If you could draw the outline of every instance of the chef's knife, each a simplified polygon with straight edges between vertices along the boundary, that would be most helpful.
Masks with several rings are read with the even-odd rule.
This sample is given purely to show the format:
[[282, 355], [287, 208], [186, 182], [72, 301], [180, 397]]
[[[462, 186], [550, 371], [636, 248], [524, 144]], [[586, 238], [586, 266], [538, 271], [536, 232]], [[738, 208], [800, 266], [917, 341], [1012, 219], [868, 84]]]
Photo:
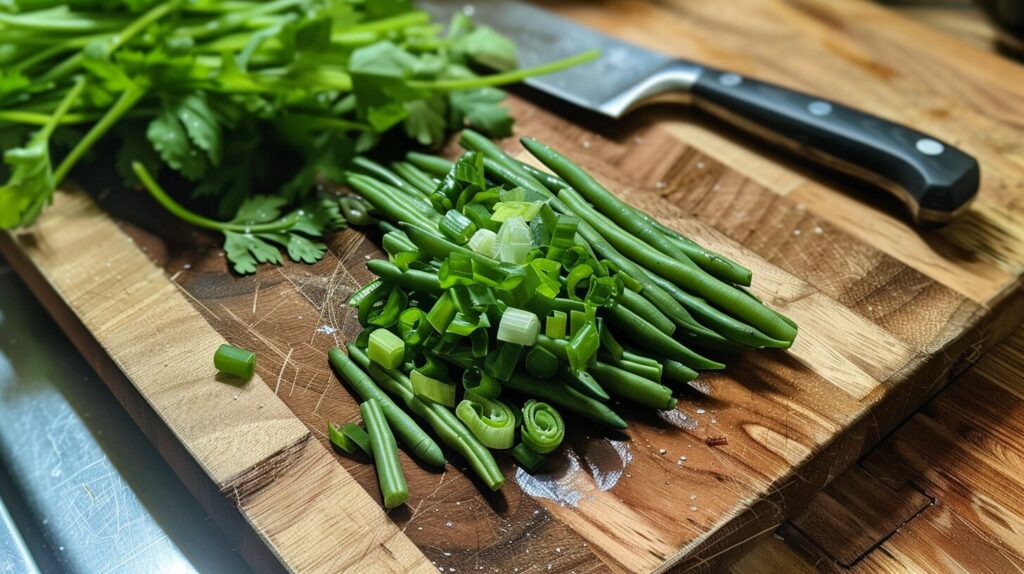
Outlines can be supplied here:
[[596, 48], [602, 52], [598, 59], [555, 74], [528, 78], [527, 85], [589, 110], [617, 118], [643, 104], [676, 98], [819, 162], [872, 183], [892, 193], [905, 203], [916, 221], [923, 224], [944, 224], [966, 209], [977, 193], [980, 176], [977, 160], [947, 142], [905, 126], [820, 98], [737, 74], [660, 54], [596, 32], [532, 5], [511, 0], [424, 0], [419, 4], [444, 22], [461, 9], [479, 22], [491, 26], [517, 42], [521, 67], [530, 67]]

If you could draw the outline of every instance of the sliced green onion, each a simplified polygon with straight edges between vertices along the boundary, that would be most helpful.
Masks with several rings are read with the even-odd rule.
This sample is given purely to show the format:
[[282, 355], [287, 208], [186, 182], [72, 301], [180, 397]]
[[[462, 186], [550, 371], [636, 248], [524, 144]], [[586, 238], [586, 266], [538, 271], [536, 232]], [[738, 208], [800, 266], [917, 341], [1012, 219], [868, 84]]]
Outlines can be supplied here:
[[453, 252], [444, 260], [438, 272], [439, 283], [441, 288], [447, 289], [456, 285], [466, 285], [474, 283], [474, 272], [473, 261], [465, 253], [459, 252]]
[[253, 375], [254, 371], [256, 356], [254, 352], [226, 344], [221, 344], [215, 352], [214, 359], [214, 365], [217, 370], [223, 373], [246, 380], [250, 379]]
[[503, 314], [497, 331], [497, 340], [524, 346], [531, 346], [535, 344], [540, 330], [540, 323], [536, 315], [530, 311], [509, 307]]
[[521, 217], [512, 217], [504, 222], [499, 229], [496, 240], [497, 259], [503, 262], [521, 264], [526, 262], [527, 254], [535, 247], [531, 230], [525, 220]]
[[497, 237], [496, 233], [488, 229], [478, 229], [469, 240], [468, 247], [475, 252], [489, 257], [493, 257], [495, 241]]
[[398, 324], [399, 333], [407, 346], [416, 347], [422, 344], [430, 334], [432, 328], [427, 319], [427, 315], [422, 309], [415, 307], [410, 307], [402, 312], [399, 317]]
[[448, 325], [452, 320], [456, 312], [456, 308], [447, 290], [438, 299], [427, 314], [427, 321], [437, 333], [444, 333]]
[[428, 377], [437, 379], [446, 380], [449, 374], [449, 370], [446, 364], [430, 353], [423, 353], [417, 356], [413, 364], [413, 368]]
[[553, 310], [546, 320], [545, 329], [546, 336], [553, 339], [562, 339], [566, 337], [567, 316], [565, 312], [557, 310]]
[[523, 420], [521, 434], [522, 441], [532, 450], [541, 454], [546, 454], [551, 452], [559, 446], [564, 438], [565, 424], [559, 413], [549, 404], [531, 399], [526, 401], [522, 410]]
[[558, 372], [559, 362], [558, 358], [550, 351], [539, 345], [532, 348], [526, 357], [525, 364], [527, 370], [530, 374], [539, 379], [548, 379], [553, 377]]
[[523, 202], [526, 197], [525, 189], [521, 187], [516, 187], [511, 189], [502, 189], [500, 192], [500, 198], [501, 202]]
[[[485, 229], [492, 231], [497, 231], [500, 227], [500, 223], [490, 219], [491, 215], [490, 209], [484, 203], [470, 203], [462, 208], [463, 214], [477, 226], [478, 230]], [[483, 196], [485, 194], [479, 194], [477, 197]]]
[[504, 222], [515, 217], [520, 217], [529, 222], [538, 214], [543, 204], [539, 202], [511, 201], [502, 200], [494, 205], [491, 220], [498, 222]]
[[403, 361], [405, 349], [405, 345], [403, 340], [389, 330], [381, 328], [371, 333], [368, 343], [368, 355], [371, 361], [378, 364], [387, 369], [397, 368]]
[[513, 448], [512, 453], [513, 457], [519, 465], [523, 467], [526, 471], [532, 474], [536, 472], [543, 467], [546, 461], [543, 456], [533, 451], [523, 443], [519, 443]]
[[467, 243], [472, 235], [477, 231], [477, 226], [468, 218], [457, 210], [451, 209], [444, 216], [438, 224], [440, 231], [447, 237], [456, 243], [460, 245]]
[[368, 436], [364, 428], [353, 423], [347, 423], [340, 428], [332, 423], [328, 423], [328, 435], [331, 443], [348, 454], [353, 455], [361, 453], [373, 461], [373, 453]]
[[590, 265], [585, 263], [581, 263], [572, 268], [566, 279], [566, 283], [565, 287], [569, 298], [575, 300], [580, 301], [584, 300], [577, 293], [577, 286], [580, 282], [589, 278], [594, 274], [594, 268]]
[[598, 329], [601, 343], [604, 348], [612, 357], [616, 361], [621, 361], [624, 352], [624, 349], [613, 336], [609, 324], [598, 318]]
[[573, 247], [580, 219], [574, 215], [569, 215], [559, 214], [553, 228], [549, 230], [550, 235], [549, 244], [552, 247], [567, 249]]
[[593, 321], [587, 321], [579, 329], [575, 331], [566, 349], [570, 365], [573, 370], [583, 370], [595, 355], [600, 345], [600, 338], [598, 330]]
[[446, 382], [424, 375], [418, 370], [412, 370], [410, 377], [414, 394], [418, 397], [424, 398], [445, 406], [454, 407], [455, 405], [456, 388], [454, 384]]
[[462, 383], [465, 391], [474, 393], [489, 398], [497, 398], [501, 392], [501, 385], [498, 380], [483, 372], [478, 368], [466, 369], [463, 375]]
[[383, 500], [383, 504], [386, 509], [391, 509], [402, 505], [408, 498], [409, 494], [408, 487], [398, 457], [395, 439], [388, 425], [380, 405], [376, 399], [371, 399], [360, 404], [360, 410], [367, 429]]
[[512, 447], [514, 442], [516, 426], [516, 418], [512, 409], [500, 400], [488, 398], [468, 391], [465, 398], [461, 401], [456, 409], [456, 415], [467, 427], [480, 442], [489, 448], [498, 449], [507, 449]]
[[585, 302], [596, 307], [607, 307], [615, 304], [619, 295], [623, 289], [621, 280], [611, 277], [600, 277], [591, 279], [588, 291], [585, 298]]
[[485, 359], [484, 368], [484, 372], [501, 381], [507, 381], [512, 375], [519, 361], [524, 346], [506, 342], [501, 342], [495, 350], [490, 352]]

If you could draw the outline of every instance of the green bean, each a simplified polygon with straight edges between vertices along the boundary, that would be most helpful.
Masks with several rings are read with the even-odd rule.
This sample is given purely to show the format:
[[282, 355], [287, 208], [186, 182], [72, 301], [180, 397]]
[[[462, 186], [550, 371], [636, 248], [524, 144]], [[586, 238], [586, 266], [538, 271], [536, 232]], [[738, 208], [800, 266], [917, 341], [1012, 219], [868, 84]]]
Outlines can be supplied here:
[[420, 192], [425, 198], [436, 190], [438, 183], [432, 179], [429, 175], [410, 163], [404, 162], [393, 162], [392, 169], [407, 182]]
[[416, 457], [430, 465], [443, 467], [446, 463], [441, 449], [412, 418], [386, 395], [379, 388], [367, 374], [336, 346], [328, 351], [329, 361], [342, 378], [346, 380], [364, 401], [374, 399], [378, 401], [389, 423], [402, 442], [408, 446]]
[[556, 194], [563, 188], [570, 185], [557, 176], [545, 171], [541, 170], [526, 162], [518, 161], [524, 171], [546, 187], [551, 193]]
[[415, 224], [401, 223], [400, 227], [405, 231], [411, 241], [425, 253], [438, 260], [444, 260], [453, 252], [462, 254], [481, 266], [495, 271], [502, 270], [500, 262], [456, 244], [437, 234], [432, 233], [430, 229]]
[[442, 157], [416, 152], [409, 152], [406, 156], [406, 160], [430, 175], [437, 178], [444, 178], [455, 164]]
[[698, 377], [700, 373], [676, 361], [668, 360], [663, 363], [663, 379], [672, 382], [682, 384], [688, 383]]
[[569, 205], [579, 217], [591, 225], [600, 228], [604, 237], [614, 246], [649, 270], [670, 280], [680, 288], [690, 290], [722, 309], [726, 310], [772, 337], [791, 342], [795, 338], [796, 330], [769, 309], [753, 300], [735, 288], [700, 270], [680, 263], [650, 248], [646, 244], [630, 235], [599, 214], [591, 207], [573, 190], [566, 188], [559, 193], [559, 198]]
[[660, 365], [652, 365], [631, 361], [623, 358], [618, 361], [609, 361], [609, 364], [618, 368], [643, 377], [657, 383], [661, 382], [663, 367]]
[[668, 359], [679, 361], [698, 369], [707, 370], [716, 370], [724, 368], [723, 364], [704, 357], [688, 348], [674, 339], [653, 327], [648, 323], [621, 305], [615, 305], [607, 309], [606, 316], [617, 328], [622, 330], [624, 336], [641, 347], [661, 355]]
[[408, 207], [436, 225], [440, 221], [443, 216], [435, 210], [432, 204], [425, 197], [418, 195], [403, 195], [399, 189], [385, 182], [376, 180], [367, 177], [370, 183], [388, 194], [397, 201], [404, 201]]
[[680, 289], [666, 279], [650, 272], [649, 278], [670, 293], [681, 304], [693, 314], [701, 326], [705, 325], [714, 332], [720, 334], [730, 341], [756, 348], [788, 348], [792, 342], [772, 338], [751, 326], [729, 315], [723, 313], [702, 299]]
[[457, 417], [445, 406], [420, 399], [413, 394], [411, 382], [405, 374], [397, 370], [387, 370], [371, 364], [367, 355], [353, 344], [348, 344], [349, 357], [367, 371], [381, 389], [401, 400], [407, 408], [431, 426], [439, 438], [449, 447], [463, 456], [480, 479], [493, 491], [500, 489], [504, 482], [504, 477], [490, 451], [480, 443]]
[[360, 404], [360, 411], [370, 439], [370, 445], [374, 455], [374, 461], [382, 494], [383, 504], [386, 509], [393, 509], [405, 503], [409, 495], [408, 487], [399, 461], [394, 437], [388, 425], [383, 411], [377, 399], [371, 399]]
[[628, 428], [626, 422], [604, 403], [583, 394], [568, 386], [550, 381], [540, 381], [519, 373], [515, 373], [503, 384], [504, 388], [541, 399], [554, 405], [563, 407], [567, 410], [578, 414], [593, 421], [619, 429]]
[[629, 361], [634, 363], [656, 367], [660, 366], [662, 364], [656, 359], [626, 349], [623, 354], [623, 360]]
[[379, 163], [362, 156], [358, 156], [352, 160], [352, 165], [365, 174], [380, 181], [384, 182], [401, 191], [405, 196], [422, 197], [422, 195], [400, 176]]
[[549, 190], [531, 177], [523, 175], [513, 170], [508, 169], [507, 167], [489, 156], [484, 158], [484, 164], [485, 172], [489, 178], [493, 179], [507, 187], [519, 187], [534, 191], [544, 197], [552, 198], [553, 201], [557, 201]]
[[553, 149], [532, 139], [523, 137], [521, 141], [526, 149], [596, 207], [599, 211], [642, 241], [664, 253], [685, 263], [691, 262], [724, 281], [750, 285], [751, 271], [721, 256], [709, 252], [690, 240], [668, 228], [643, 211], [624, 202], [603, 186], [587, 172]]
[[436, 227], [436, 223], [412, 207], [412, 202], [400, 196], [393, 196], [389, 190], [382, 188], [376, 180], [359, 174], [347, 174], [346, 178], [348, 185], [374, 205], [376, 210], [396, 222], [415, 222], [425, 228]]
[[638, 293], [626, 289], [619, 295], [618, 302], [631, 311], [653, 325], [654, 327], [668, 335], [672, 335], [676, 329], [676, 325], [663, 313], [654, 305]]
[[[481, 153], [508, 172], [515, 175], [521, 182], [515, 185], [530, 189], [540, 192], [547, 197], [551, 195], [543, 185], [529, 174], [519, 163], [489, 138], [471, 130], [463, 130], [460, 140], [460, 144], [463, 148]], [[489, 169], [485, 161], [485, 171]]]
[[675, 408], [677, 401], [672, 395], [671, 389], [644, 377], [599, 361], [587, 368], [599, 382], [612, 393], [642, 405], [664, 410], [669, 410]]
[[437, 274], [425, 271], [413, 270], [402, 271], [394, 264], [386, 260], [374, 260], [367, 261], [367, 268], [374, 274], [384, 280], [399, 286], [403, 289], [413, 291], [417, 293], [427, 293], [437, 295], [443, 293]]

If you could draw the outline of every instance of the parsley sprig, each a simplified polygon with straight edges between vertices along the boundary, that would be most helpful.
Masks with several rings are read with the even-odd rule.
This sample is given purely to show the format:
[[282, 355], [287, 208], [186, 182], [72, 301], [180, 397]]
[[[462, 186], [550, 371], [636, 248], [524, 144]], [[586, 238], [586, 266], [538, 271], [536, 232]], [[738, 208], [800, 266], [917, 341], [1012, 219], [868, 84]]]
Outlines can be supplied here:
[[[350, 160], [396, 134], [424, 146], [439, 146], [450, 131], [470, 125], [493, 136], [510, 135], [512, 120], [495, 85], [516, 81], [532, 71], [515, 70], [516, 52], [513, 42], [459, 14], [443, 34], [427, 13], [413, 9], [409, 0], [113, 0], [0, 0], [0, 146], [5, 151], [0, 177], [0, 228], [30, 225], [65, 178], [84, 160], [102, 160], [104, 153], [92, 153], [100, 143], [121, 145], [115, 160], [98, 165], [116, 167], [129, 184], [143, 183], [160, 203], [187, 222], [224, 232], [226, 253], [238, 273], [252, 273], [260, 262], [280, 263], [279, 245], [296, 261], [312, 262], [323, 256], [324, 248], [317, 238], [341, 224], [336, 203], [317, 194], [321, 183], [340, 183]], [[215, 219], [187, 209], [157, 184], [164, 179], [191, 182], [192, 199], [211, 198]], [[535, 72], [551, 71], [594, 55], [586, 54]], [[295, 160], [280, 169], [279, 155]], [[477, 74], [483, 68], [498, 72], [490, 76]]]

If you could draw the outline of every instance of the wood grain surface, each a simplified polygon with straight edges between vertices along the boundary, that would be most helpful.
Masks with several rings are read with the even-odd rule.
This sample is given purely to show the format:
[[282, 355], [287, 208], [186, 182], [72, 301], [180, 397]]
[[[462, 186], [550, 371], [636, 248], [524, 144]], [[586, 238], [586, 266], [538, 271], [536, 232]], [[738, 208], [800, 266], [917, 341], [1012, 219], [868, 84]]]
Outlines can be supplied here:
[[[682, 396], [678, 410], [660, 417], [628, 410], [629, 436], [590, 436], [577, 424], [552, 473], [532, 480], [502, 460], [510, 484], [500, 495], [485, 494], [457, 465], [437, 474], [402, 456], [413, 497], [387, 521], [375, 505], [347, 502], [354, 483], [378, 497], [372, 469], [298, 437], [312, 436], [325, 445], [324, 422], [355, 419], [355, 403], [326, 367], [324, 350], [356, 333], [354, 314], [344, 307], [345, 296], [370, 277], [361, 263], [378, 252], [371, 238], [351, 230], [331, 238], [329, 256], [316, 265], [263, 268], [254, 278], [229, 275], [214, 238], [187, 232], [152, 209], [113, 234], [134, 236], [172, 281], [144, 301], [187, 300], [163, 321], [199, 320], [218, 338], [259, 351], [259, 376], [247, 389], [294, 412], [295, 442], [271, 432], [262, 458], [209, 462], [223, 487], [244, 486], [236, 504], [292, 568], [415, 564], [431, 565], [408, 552], [410, 540], [439, 568], [578, 571], [658, 571], [668, 568], [707, 570], [748, 541], [769, 532], [804, 506], [811, 496], [938, 389], [1021, 316], [1017, 294], [1024, 230], [1014, 194], [1021, 184], [1020, 125], [1011, 122], [1022, 71], [859, 2], [752, 0], [727, 4], [677, 1], [558, 4], [568, 15], [644, 43], [826, 95], [929, 130], [980, 156], [985, 174], [983, 194], [963, 223], [925, 234], [908, 227], [891, 201], [876, 202], [865, 186], [811, 168], [725, 127], [674, 108], [648, 110], [617, 126], [537, 98], [513, 100], [520, 130], [564, 148], [632, 200], [684, 232], [754, 268], [756, 292], [802, 324], [801, 336], [793, 350], [734, 357], [727, 372], [706, 376]], [[181, 412], [197, 399], [213, 412], [184, 423], [170, 406], [156, 410], [187, 448], [208, 456], [219, 451], [204, 426], [231, 419], [232, 392], [199, 387], [195, 397], [167, 396]], [[72, 265], [63, 284], [33, 285], [56, 290], [80, 317], [111, 298]], [[44, 216], [51, 230], [103, 262], [114, 253], [67, 231], [102, 215], [81, 216], [64, 201]], [[41, 246], [53, 241], [42, 226], [6, 245], [28, 256], [45, 277], [59, 273]], [[130, 348], [163, 324], [154, 320], [110, 339]], [[347, 563], [322, 536], [364, 543]], [[175, 322], [179, 346], [197, 347], [204, 337], [183, 335]], [[148, 287], [123, 279], [107, 280], [128, 293]], [[940, 88], [935, 76], [957, 77], [950, 68], [968, 75]], [[712, 448], [703, 443], [709, 436], [725, 436], [729, 444]], [[147, 375], [159, 363], [145, 362], [133, 373]], [[152, 353], [134, 349], [127, 355], [150, 362]], [[938, 43], [943, 50], [921, 51], [924, 42]], [[111, 328], [106, 322], [87, 323], [92, 330]], [[200, 369], [187, 381], [208, 381]], [[174, 425], [195, 426], [195, 432], [179, 432]]]

